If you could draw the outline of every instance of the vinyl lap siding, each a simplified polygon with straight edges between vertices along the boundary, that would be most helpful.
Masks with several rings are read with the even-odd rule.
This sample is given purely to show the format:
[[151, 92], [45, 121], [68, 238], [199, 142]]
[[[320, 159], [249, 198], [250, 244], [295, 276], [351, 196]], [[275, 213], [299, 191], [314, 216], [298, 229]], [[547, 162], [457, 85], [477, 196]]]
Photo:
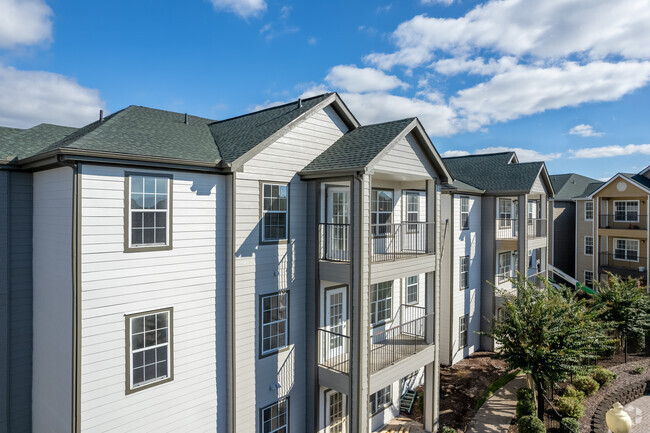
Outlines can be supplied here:
[[409, 133], [402, 139], [385, 155], [376, 163], [375, 170], [388, 171], [393, 173], [412, 174], [422, 175], [437, 178], [437, 174], [424, 154], [413, 134]]
[[[217, 415], [225, 412], [218, 403], [217, 394], [225, 391], [225, 357], [221, 350], [217, 356], [217, 344], [225, 344], [225, 322], [216, 322], [224, 317], [225, 281], [225, 176], [180, 172], [159, 172], [173, 175], [173, 250], [124, 253], [124, 168], [83, 164], [82, 174], [82, 323], [81, 425], [83, 431], [179, 431], [216, 431]], [[173, 381], [125, 395], [125, 315], [173, 306]]]

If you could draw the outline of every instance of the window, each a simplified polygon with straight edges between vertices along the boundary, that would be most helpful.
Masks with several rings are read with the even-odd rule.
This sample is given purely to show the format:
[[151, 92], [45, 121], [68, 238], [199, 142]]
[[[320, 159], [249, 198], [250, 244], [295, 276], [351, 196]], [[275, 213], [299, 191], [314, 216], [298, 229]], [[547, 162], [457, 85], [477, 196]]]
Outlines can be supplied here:
[[393, 199], [393, 191], [389, 190], [372, 189], [371, 211], [372, 232], [374, 236], [391, 234], [392, 232], [390, 225], [392, 221]]
[[262, 242], [268, 242], [286, 240], [288, 236], [288, 185], [284, 184], [278, 184], [264, 183], [262, 186], [263, 191], [262, 196], [262, 211], [263, 215], [262, 232]]
[[530, 269], [534, 268], [533, 260], [534, 258], [533, 250], [528, 250], [528, 268]]
[[287, 346], [288, 316], [288, 292], [283, 292], [270, 295], [261, 296], [262, 337], [261, 346], [261, 354], [264, 356], [276, 352], [281, 348]]
[[392, 404], [391, 389], [390, 385], [376, 392], [369, 397], [370, 401], [370, 413], [374, 415]]
[[168, 381], [172, 379], [172, 355], [171, 351], [172, 331], [172, 308], [126, 316], [127, 340], [127, 367], [128, 373], [127, 394], [145, 386]]
[[170, 188], [171, 178], [167, 176], [130, 174], [127, 176], [130, 189], [129, 193], [128, 208], [130, 216], [129, 220], [130, 226], [127, 232], [129, 237], [128, 242], [129, 248], [155, 247], [165, 247], [171, 245], [170, 220]]
[[499, 275], [499, 282], [502, 282], [508, 279], [511, 275], [511, 252], [506, 252], [504, 253], [500, 253], [498, 257], [499, 272], [498, 277]]
[[594, 276], [592, 271], [584, 271], [584, 281], [585, 285], [591, 288], [593, 288], [593, 280]]
[[461, 230], [468, 230], [469, 228], [469, 198], [467, 197], [461, 197], [460, 209], [461, 221]]
[[499, 204], [498, 209], [499, 213], [500, 227], [504, 228], [511, 226], [511, 222], [513, 215], [513, 203], [512, 199], [506, 198], [499, 198]]
[[625, 239], [614, 239], [614, 260], [631, 261], [638, 261], [639, 240]]
[[408, 192], [406, 195], [406, 205], [407, 207], [406, 212], [407, 222], [412, 223], [407, 225], [407, 232], [417, 232], [418, 228], [417, 223], [419, 219], [419, 213], [420, 197], [419, 193], [415, 192]]
[[585, 236], [585, 255], [593, 255], [594, 245], [594, 238], [591, 236]]
[[461, 290], [469, 288], [469, 256], [461, 256], [460, 259], [460, 288]]
[[392, 317], [392, 281], [390, 281], [371, 285], [371, 322], [373, 326], [380, 324], [391, 319]]
[[414, 304], [418, 303], [419, 285], [419, 276], [411, 276], [407, 278], [407, 284], [406, 288], [407, 294], [407, 304]]
[[345, 398], [342, 392], [330, 391], [327, 395], [328, 402], [327, 413], [327, 433], [344, 433], [346, 424], [345, 415], [346, 408], [345, 407]]
[[586, 201], [585, 204], [585, 212], [584, 219], [587, 221], [592, 221], [594, 216], [594, 205], [593, 201]]
[[614, 208], [615, 210], [614, 221], [619, 222], [639, 222], [639, 201], [614, 201]]
[[459, 348], [467, 347], [468, 341], [468, 322], [469, 318], [467, 314], [459, 318]]
[[277, 402], [262, 409], [262, 433], [288, 433], [289, 406], [288, 397]]

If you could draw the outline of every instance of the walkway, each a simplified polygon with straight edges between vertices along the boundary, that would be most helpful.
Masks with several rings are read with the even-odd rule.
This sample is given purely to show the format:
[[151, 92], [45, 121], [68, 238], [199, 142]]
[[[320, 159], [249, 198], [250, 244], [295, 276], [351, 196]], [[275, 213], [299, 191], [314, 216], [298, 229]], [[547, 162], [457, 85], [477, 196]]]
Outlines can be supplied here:
[[526, 386], [526, 376], [521, 374], [496, 391], [483, 405], [478, 411], [471, 422], [469, 427], [466, 433], [503, 433], [508, 431], [510, 424], [516, 413], [516, 393], [519, 388]]
[[647, 433], [648, 429], [648, 420], [650, 420], [650, 396], [646, 395], [630, 403], [624, 407], [625, 411], [630, 415], [633, 426], [631, 433]]

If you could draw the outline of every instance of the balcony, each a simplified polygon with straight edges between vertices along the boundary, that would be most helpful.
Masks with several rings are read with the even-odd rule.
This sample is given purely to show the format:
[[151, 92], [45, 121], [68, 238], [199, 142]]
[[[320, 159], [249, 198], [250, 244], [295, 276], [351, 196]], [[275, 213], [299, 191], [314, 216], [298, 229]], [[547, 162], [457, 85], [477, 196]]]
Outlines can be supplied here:
[[542, 238], [547, 236], [547, 219], [529, 218], [527, 222], [527, 235], [529, 239]]
[[506, 240], [517, 239], [518, 235], [518, 220], [515, 218], [496, 218], [496, 240]]
[[643, 231], [647, 230], [647, 215], [639, 215], [635, 213], [629, 213], [625, 214], [609, 214], [599, 215], [598, 226], [601, 229], [624, 230], [638, 230]]
[[338, 262], [348, 262], [350, 259], [350, 224], [319, 223], [319, 259]]
[[399, 260], [419, 257], [434, 254], [433, 242], [434, 236], [435, 224], [431, 222], [404, 222], [395, 224], [374, 224], [371, 228], [371, 259], [373, 263]]
[[319, 365], [330, 369], [340, 373], [349, 374], [350, 339], [349, 336], [321, 328], [322, 329], [318, 329]]
[[637, 253], [629, 251], [612, 254], [606, 253], [599, 253], [599, 265], [601, 272], [609, 272], [615, 275], [618, 275], [624, 278], [629, 276], [635, 278], [645, 278], [647, 274], [647, 268], [648, 262], [646, 257], [639, 257]]

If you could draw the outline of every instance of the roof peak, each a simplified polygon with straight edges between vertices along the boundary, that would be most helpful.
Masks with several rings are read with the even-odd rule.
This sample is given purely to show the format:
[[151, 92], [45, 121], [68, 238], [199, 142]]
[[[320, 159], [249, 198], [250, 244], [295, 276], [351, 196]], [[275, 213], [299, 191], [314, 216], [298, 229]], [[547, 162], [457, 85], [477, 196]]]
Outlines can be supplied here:
[[272, 106], [241, 115], [219, 120], [214, 121], [215, 124], [225, 122], [232, 120], [239, 119], [249, 116], [280, 108], [285, 107], [296, 104], [300, 101], [308, 101], [319, 98], [323, 98], [329, 96], [333, 94], [332, 92], [327, 92], [322, 94], [313, 96], [308, 98], [299, 98], [295, 100], [281, 104]]
[[443, 157], [443, 159], [456, 159], [460, 158], [479, 157], [483, 157], [501, 155], [509, 154], [507, 155], [515, 154], [515, 152], [513, 151], [504, 151], [502, 152], [485, 153], [477, 154], [473, 154], [454, 156], [447, 157]]

